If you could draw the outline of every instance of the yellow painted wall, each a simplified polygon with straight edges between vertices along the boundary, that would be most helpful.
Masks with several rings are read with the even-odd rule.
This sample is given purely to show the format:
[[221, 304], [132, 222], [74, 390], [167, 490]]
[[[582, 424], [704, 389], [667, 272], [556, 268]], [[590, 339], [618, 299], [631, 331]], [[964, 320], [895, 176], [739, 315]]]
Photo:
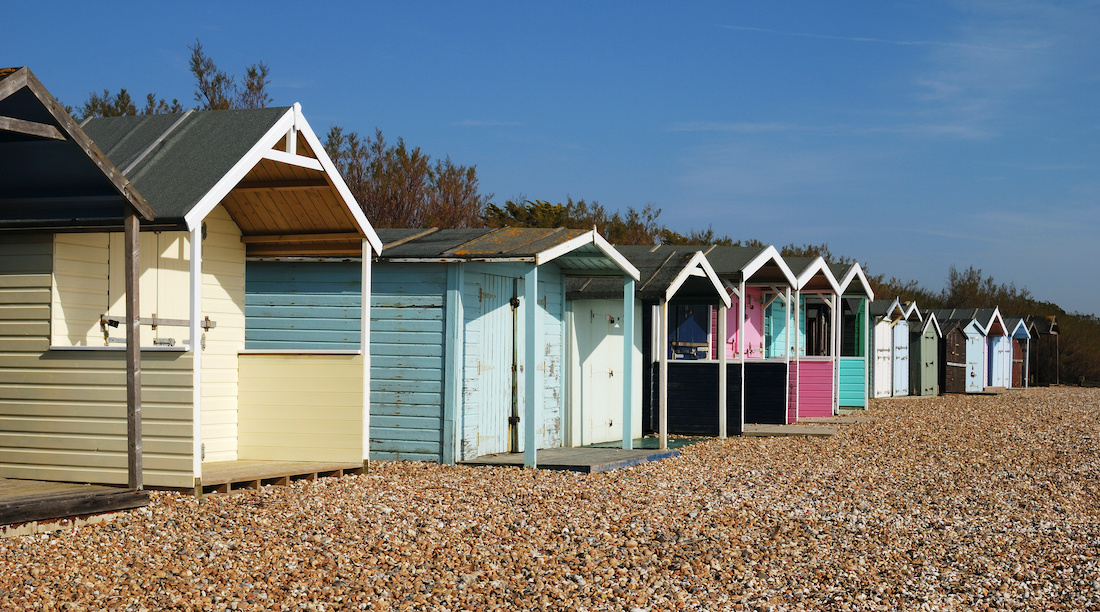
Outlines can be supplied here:
[[[105, 314], [121, 322], [125, 321], [124, 235], [117, 233], [56, 234], [53, 246], [55, 264], [52, 291], [53, 317], [51, 342], [53, 346], [106, 346], [99, 322], [100, 314]], [[188, 319], [189, 315], [189, 256], [188, 236], [186, 232], [147, 232], [140, 235], [140, 274], [139, 317], [148, 322], [154, 316], [167, 319]], [[181, 347], [188, 335], [187, 326], [159, 326], [155, 330], [147, 326], [142, 328], [142, 346], [154, 346], [157, 338], [171, 338]], [[109, 329], [110, 338], [125, 340], [125, 324]]]
[[108, 312], [109, 258], [109, 233], [81, 233], [77, 234], [56, 234], [53, 239], [52, 323], [52, 333], [51, 344], [57, 346], [105, 346], [99, 323], [100, 315]]
[[[94, 266], [73, 265], [81, 260], [53, 257], [56, 250], [66, 256], [79, 252], [107, 254], [106, 235], [83, 234], [55, 238], [51, 234], [6, 236], [0, 241], [0, 477], [125, 485], [127, 483], [125, 355], [123, 351], [51, 351], [50, 321], [56, 298], [75, 295], [66, 289], [59, 290], [53, 278], [61, 277], [60, 287], [76, 287], [83, 278], [93, 287], [105, 277]], [[144, 481], [147, 486], [192, 487], [192, 354], [179, 352], [142, 352]], [[74, 316], [81, 311], [78, 300], [71, 300]], [[87, 341], [87, 335], [75, 334], [75, 339]]]
[[345, 461], [358, 462], [362, 460], [363, 372], [363, 355], [274, 355], [246, 354], [240, 356], [240, 383], [239, 458], [243, 460]]
[[201, 437], [205, 447], [205, 462], [238, 460], [238, 353], [244, 349], [245, 324], [244, 317], [245, 285], [245, 247], [241, 240], [241, 231], [220, 204], [206, 217], [207, 236], [202, 245], [202, 303], [199, 318], [209, 317], [217, 326], [205, 333], [205, 348], [202, 355]]

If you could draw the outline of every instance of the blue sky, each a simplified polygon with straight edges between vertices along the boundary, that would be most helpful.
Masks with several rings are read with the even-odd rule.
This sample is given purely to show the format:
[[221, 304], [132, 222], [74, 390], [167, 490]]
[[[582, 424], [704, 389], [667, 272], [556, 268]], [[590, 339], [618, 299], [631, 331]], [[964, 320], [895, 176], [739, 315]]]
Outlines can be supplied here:
[[259, 59], [270, 65], [274, 104], [302, 103], [306, 117], [322, 137], [330, 125], [403, 139], [433, 156], [477, 166], [481, 187], [499, 204], [510, 198], [596, 200], [613, 210], [656, 204], [663, 222], [678, 232], [712, 225], [717, 233], [778, 244], [827, 242], [834, 253], [855, 257], [873, 272], [917, 281], [940, 289], [950, 266], [976, 266], [1002, 284], [1011, 282], [1072, 311], [1100, 313], [1100, 239], [1100, 5], [1095, 2], [879, 2], [752, 2], [645, 3], [641, 2], [359, 3], [192, 3], [16, 3], [6, 6], [0, 65], [28, 65], [60, 100], [76, 107], [94, 90], [150, 92], [193, 105], [188, 45], [198, 38], [219, 67], [235, 75]]

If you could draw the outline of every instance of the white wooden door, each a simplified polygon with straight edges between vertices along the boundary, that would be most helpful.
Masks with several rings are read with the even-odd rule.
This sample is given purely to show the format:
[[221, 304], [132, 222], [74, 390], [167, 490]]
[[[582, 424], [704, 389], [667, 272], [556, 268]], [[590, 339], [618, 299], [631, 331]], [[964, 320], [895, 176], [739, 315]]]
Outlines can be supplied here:
[[899, 321], [893, 327], [893, 371], [892, 396], [907, 396], [909, 392], [909, 330], [907, 322]]
[[892, 329], [889, 322], [876, 322], [874, 333], [875, 360], [874, 365], [874, 398], [891, 397], [892, 389], [892, 352], [893, 338]]

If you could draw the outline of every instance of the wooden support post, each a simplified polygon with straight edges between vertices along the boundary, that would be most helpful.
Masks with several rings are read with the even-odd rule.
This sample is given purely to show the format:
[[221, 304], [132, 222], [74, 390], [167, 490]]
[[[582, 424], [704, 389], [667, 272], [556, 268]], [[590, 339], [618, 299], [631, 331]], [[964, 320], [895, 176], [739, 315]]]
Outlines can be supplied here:
[[660, 317], [659, 335], [657, 346], [659, 353], [659, 421], [658, 425], [659, 435], [659, 449], [666, 449], [668, 432], [667, 423], [668, 365], [668, 302], [662, 298], [660, 305]]
[[540, 335], [537, 298], [538, 290], [538, 266], [533, 263], [524, 276], [524, 301], [522, 306], [524, 310], [525, 344], [524, 374], [525, 388], [525, 413], [523, 418], [524, 430], [524, 464], [526, 468], [537, 468], [537, 427], [541, 419], [542, 392], [539, 373], [540, 366], [537, 360], [539, 353], [538, 347]]
[[203, 455], [202, 426], [202, 378], [203, 332], [200, 326], [202, 297], [202, 242], [203, 238], [202, 223], [190, 230], [190, 255], [189, 270], [190, 292], [189, 297], [190, 323], [189, 327], [190, 349], [193, 358], [192, 381], [192, 465], [193, 475], [197, 480], [201, 480]]
[[715, 344], [718, 355], [719, 370], [718, 375], [718, 382], [719, 438], [724, 440], [727, 436], [727, 354], [726, 348], [727, 342], [727, 317], [728, 309], [724, 303], [720, 303], [719, 308], [717, 326], [717, 333], [718, 337]]
[[444, 345], [443, 427], [443, 438], [442, 459], [444, 464], [453, 465], [456, 461], [459, 434], [456, 426], [461, 404], [463, 384], [463, 326], [464, 318], [462, 302], [462, 290], [464, 283], [464, 263], [448, 263], [447, 268], [447, 283], [445, 310], [445, 319], [446, 339]]
[[[747, 320], [746, 304], [749, 298], [743, 274], [742, 272], [739, 284], [738, 319], [737, 343], [740, 365], [740, 405], [739, 416], [740, 422], [739, 433], [743, 434], [745, 425], [746, 397], [745, 391], [746, 383], [746, 357], [747, 353], [745, 349], [745, 328]], [[764, 341], [763, 334], [761, 334], [761, 358], [764, 358]], [[762, 321], [766, 316], [765, 307], [762, 303], [761, 312]]]
[[125, 306], [127, 325], [126, 336], [127, 430], [128, 487], [133, 490], [141, 490], [143, 486], [141, 390], [140, 328], [139, 311], [140, 247], [140, 232], [138, 215], [132, 211], [124, 220], [124, 273], [126, 302]]
[[[370, 317], [371, 296], [372, 248], [369, 241], [364, 239], [361, 248], [362, 255], [361, 276], [360, 351], [363, 359], [362, 390], [362, 465], [364, 471], [369, 471], [370, 449], [370, 410], [371, 376]], [[292, 129], [288, 138], [296, 133], [296, 129]]]
[[624, 346], [622, 376], [623, 380], [623, 387], [622, 436], [622, 448], [628, 450], [633, 449], [633, 431], [632, 424], [634, 420], [633, 399], [633, 383], [635, 374], [634, 351], [633, 343], [635, 326], [634, 309], [634, 302], [635, 280], [627, 274], [624, 283], [624, 312], [622, 325]]

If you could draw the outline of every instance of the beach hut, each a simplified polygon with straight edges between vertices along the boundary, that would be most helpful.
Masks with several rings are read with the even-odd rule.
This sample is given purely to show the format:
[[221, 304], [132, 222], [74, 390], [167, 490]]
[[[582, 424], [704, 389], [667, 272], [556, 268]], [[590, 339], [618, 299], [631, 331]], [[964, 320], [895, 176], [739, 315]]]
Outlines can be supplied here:
[[909, 394], [915, 396], [935, 396], [940, 394], [940, 379], [939, 357], [942, 332], [938, 321], [933, 313], [929, 313], [923, 319], [910, 323], [909, 362]]
[[[133, 313], [139, 306], [135, 265], [141, 254], [137, 237], [139, 223], [155, 217], [147, 202], [95, 145], [28, 68], [0, 68], [0, 334], [0, 525], [18, 524], [132, 508], [148, 503], [143, 480], [142, 372], [137, 329], [133, 328], [124, 348], [84, 365], [67, 362], [50, 351], [50, 325], [55, 304], [51, 298], [54, 236], [70, 232], [115, 231], [122, 234], [126, 248], [119, 263], [122, 310]], [[47, 481], [108, 482], [125, 486], [117, 488], [59, 484]], [[97, 395], [84, 392], [95, 387]]]
[[1025, 317], [1031, 338], [1028, 360], [1028, 386], [1047, 386], [1060, 384], [1059, 349], [1059, 327], [1055, 316], [1039, 316], [1029, 315]]
[[[939, 387], [942, 393], [965, 393], [967, 385], [967, 337], [964, 327], [959, 321], [951, 320], [945, 320], [941, 325], [941, 338], [938, 351], [939, 365]], [[934, 313], [929, 312], [926, 318], [938, 320]]]
[[902, 307], [902, 317], [894, 323], [893, 329], [892, 362], [892, 396], [908, 396], [910, 392], [910, 383], [909, 378], [911, 358], [910, 335], [910, 329], [921, 322], [921, 316], [915, 302], [906, 302]]
[[820, 257], [786, 257], [785, 261], [796, 276], [794, 307], [792, 328], [796, 336], [796, 349], [789, 373], [790, 396], [787, 423], [795, 422], [801, 417], [821, 417], [834, 415], [834, 388], [836, 364], [835, 354], [836, 338], [835, 308], [839, 289], [837, 281], [827, 263]]
[[[721, 352], [710, 349], [710, 319], [721, 321], [730, 305], [730, 296], [702, 252], [673, 246], [626, 246], [617, 248], [641, 272], [635, 295], [636, 329], [633, 349], [642, 374], [636, 378], [635, 414], [650, 416], [644, 429], [665, 439], [669, 432], [693, 435], [735, 435], [741, 433], [740, 388], [740, 368]], [[622, 384], [614, 382], [622, 375], [622, 284], [606, 277], [569, 276], [566, 280], [569, 376], [566, 444], [575, 446], [621, 439], [619, 406]], [[643, 432], [642, 418], [637, 419], [633, 435], [638, 438]], [[668, 335], [661, 335], [660, 328], [668, 328]]]
[[791, 324], [796, 278], [790, 268], [774, 247], [709, 246], [704, 248], [704, 253], [731, 294], [732, 305], [727, 315], [726, 334], [716, 333], [712, 351], [720, 352], [719, 343], [723, 346], [727, 356], [741, 370], [740, 401], [743, 423], [782, 424], [788, 422], [789, 364], [794, 357], [794, 338]]
[[998, 307], [990, 309], [976, 309], [975, 318], [980, 321], [985, 321], [983, 326], [986, 337], [986, 383], [988, 387], [1005, 388], [1011, 387], [1012, 352], [1012, 340], [1004, 320], [1000, 313]]
[[868, 382], [871, 396], [877, 398], [892, 397], [894, 390], [895, 323], [905, 319], [905, 311], [898, 299], [888, 300], [872, 300], [867, 307], [872, 323], [870, 327], [871, 337], [869, 343], [874, 352], [874, 359], [870, 361], [870, 373]]
[[1011, 344], [1011, 373], [1010, 382], [1011, 388], [1024, 388], [1028, 386], [1029, 375], [1028, 371], [1031, 335], [1031, 329], [1024, 317], [1005, 317], [1005, 322]]
[[875, 296], [860, 264], [854, 263], [850, 265], [829, 264], [838, 283], [839, 306], [836, 310], [836, 335], [837, 345], [834, 350], [837, 356], [836, 379], [836, 408], [866, 408], [868, 399], [869, 345], [870, 334], [869, 329], [868, 304]]
[[[453, 463], [499, 453], [524, 452], [524, 465], [537, 468], [537, 449], [561, 447], [565, 442], [567, 372], [565, 283], [568, 275], [613, 276], [620, 285], [620, 306], [633, 303], [638, 270], [594, 230], [502, 228], [498, 229], [390, 229], [379, 232], [387, 247], [376, 259], [372, 277], [371, 363], [372, 367], [371, 440], [372, 457]], [[619, 378], [623, 397], [617, 413], [624, 423], [632, 422], [633, 354], [624, 352]], [[619, 334], [634, 338], [634, 308], [623, 308]], [[631, 435], [624, 435], [623, 447], [630, 448]]]
[[[91, 119], [81, 127], [103, 154], [146, 199], [156, 218], [141, 223], [139, 275], [140, 311], [129, 317], [122, 305], [121, 271], [128, 246], [124, 234], [92, 228], [79, 233], [53, 233], [45, 237], [51, 298], [48, 338], [29, 375], [42, 381], [33, 400], [40, 411], [82, 423], [82, 431], [55, 437], [49, 452], [21, 452], [8, 460], [26, 473], [57, 479], [112, 483], [125, 479], [114, 455], [99, 449], [109, 447], [113, 422], [109, 408], [122, 397], [98, 380], [69, 377], [68, 372], [98, 371], [112, 363], [129, 330], [141, 325], [141, 360], [144, 377], [144, 482], [153, 486], [211, 491], [283, 481], [290, 476], [362, 470], [367, 457], [367, 377], [365, 312], [345, 313], [359, 326], [353, 348], [338, 351], [270, 348], [273, 343], [292, 342], [304, 323], [253, 310], [250, 264], [259, 260], [278, 265], [288, 259], [358, 258], [381, 249], [379, 240], [297, 106], [290, 107]], [[75, 470], [74, 457], [86, 458], [95, 467]], [[265, 345], [252, 339], [258, 329], [266, 329]]]
[[[980, 393], [985, 391], [987, 350], [985, 327], [975, 316], [983, 314], [975, 309], [936, 309], [927, 312], [935, 315], [941, 326], [944, 341], [941, 345], [940, 361], [941, 375], [941, 387], [945, 393], [958, 393], [959, 368], [962, 368], [963, 392], [970, 393]], [[963, 361], [959, 361], [960, 355], [958, 344], [961, 340]]]

